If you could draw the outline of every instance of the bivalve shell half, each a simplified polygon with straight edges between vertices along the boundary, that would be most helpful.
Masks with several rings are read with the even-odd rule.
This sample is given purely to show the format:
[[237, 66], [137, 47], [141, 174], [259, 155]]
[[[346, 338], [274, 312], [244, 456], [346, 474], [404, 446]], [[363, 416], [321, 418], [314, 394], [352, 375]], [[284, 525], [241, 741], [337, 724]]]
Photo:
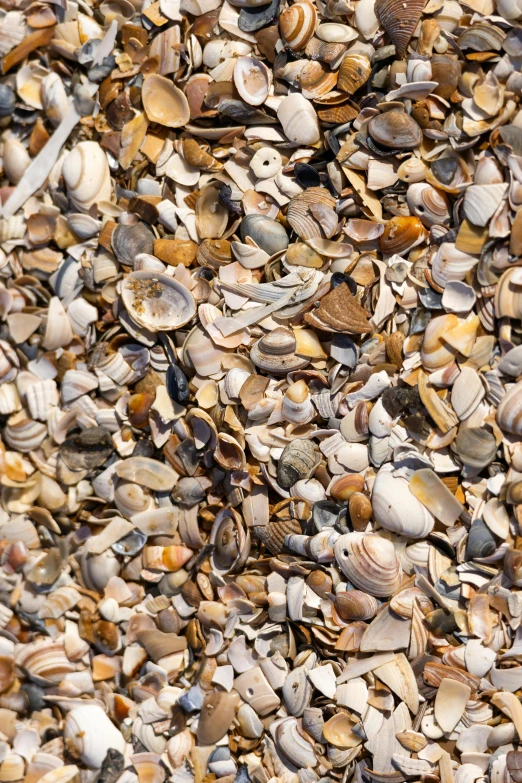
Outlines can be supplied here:
[[405, 112], [399, 109], [394, 109], [390, 111], [383, 112], [371, 118], [368, 125], [368, 130], [373, 140], [379, 145], [385, 148], [405, 150], [417, 147], [422, 143], [423, 135], [421, 129], [412, 117]]
[[365, 53], [353, 52], [346, 55], [340, 66], [337, 85], [339, 89], [350, 95], [352, 95], [368, 81], [371, 71], [371, 63], [369, 58]]
[[498, 424], [503, 431], [519, 436], [522, 436], [522, 381], [511, 387], [507, 393], [503, 398], [497, 410], [496, 419]]
[[145, 77], [143, 84], [141, 95], [145, 111], [149, 120], [170, 128], [182, 127], [190, 122], [190, 108], [185, 94], [168, 79], [157, 74], [152, 74]]
[[383, 528], [410, 538], [424, 538], [432, 531], [435, 519], [425, 506], [413, 495], [409, 489], [407, 480], [400, 476], [393, 476], [394, 468], [390, 465], [384, 465], [379, 471], [373, 487], [372, 496], [372, 505], [374, 518]]
[[279, 27], [282, 39], [286, 46], [292, 51], [299, 51], [303, 49], [313, 35], [317, 22], [317, 12], [315, 6], [307, 0], [300, 0], [291, 6], [285, 9], [281, 14], [279, 20]]
[[411, 184], [407, 192], [407, 201], [411, 214], [419, 218], [425, 226], [430, 227], [436, 224], [445, 225], [450, 219], [450, 207], [448, 198], [444, 192], [433, 187], [425, 182], [419, 182]]
[[239, 57], [236, 62], [233, 76], [235, 85], [241, 98], [248, 104], [257, 106], [264, 103], [268, 95], [272, 81], [272, 75], [270, 71], [263, 62], [251, 57]]
[[312, 145], [317, 143], [320, 138], [320, 132], [316, 113], [311, 103], [300, 93], [293, 93], [283, 98], [277, 110], [277, 115], [285, 134], [289, 140], [297, 144]]
[[85, 141], [75, 145], [65, 158], [62, 169], [62, 173], [65, 183], [68, 197], [75, 208], [81, 212], [88, 212], [92, 205], [101, 201], [110, 201], [111, 193], [110, 170], [105, 152], [97, 142]]
[[522, 272], [520, 267], [507, 269], [502, 275], [497, 285], [495, 293], [495, 314], [497, 318], [501, 318], [505, 317], [522, 320]]
[[250, 358], [258, 368], [279, 375], [285, 375], [289, 372], [303, 368], [309, 364], [309, 358], [296, 356], [296, 340], [293, 332], [283, 327], [278, 327], [252, 345]]
[[335, 558], [346, 577], [360, 590], [376, 597], [383, 597], [392, 595], [401, 585], [403, 576], [401, 565], [392, 542], [375, 534], [349, 533], [341, 536], [334, 545]]
[[121, 732], [117, 729], [103, 710], [98, 705], [87, 705], [73, 708], [66, 716], [64, 728], [64, 738], [70, 751], [91, 769], [100, 769], [109, 749], [114, 748], [123, 754], [126, 744]]
[[122, 286], [122, 301], [133, 320], [139, 325], [154, 332], [176, 329], [188, 323], [196, 315], [196, 305], [193, 297], [189, 290], [172, 278], [166, 275], [148, 271], [131, 272], [124, 280]]
[[408, 45], [414, 33], [425, 6], [425, 0], [409, 0], [407, 4], [400, 0], [376, 0], [375, 6], [375, 10], [385, 30], [388, 34], [391, 41], [395, 46], [397, 55], [400, 58], [405, 57]]

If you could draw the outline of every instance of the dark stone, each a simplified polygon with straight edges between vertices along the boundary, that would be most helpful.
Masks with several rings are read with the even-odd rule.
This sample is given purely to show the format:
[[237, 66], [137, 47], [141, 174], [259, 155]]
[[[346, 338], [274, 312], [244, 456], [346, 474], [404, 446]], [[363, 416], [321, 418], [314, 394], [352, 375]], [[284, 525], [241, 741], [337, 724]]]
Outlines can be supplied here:
[[104, 427], [91, 427], [67, 438], [60, 446], [60, 454], [66, 465], [71, 470], [91, 470], [103, 466], [114, 450], [110, 431]]
[[250, 33], [255, 32], [270, 24], [276, 18], [278, 14], [280, 4], [280, 0], [273, 0], [269, 4], [259, 7], [245, 7], [240, 10], [238, 22], [238, 26], [241, 31]]

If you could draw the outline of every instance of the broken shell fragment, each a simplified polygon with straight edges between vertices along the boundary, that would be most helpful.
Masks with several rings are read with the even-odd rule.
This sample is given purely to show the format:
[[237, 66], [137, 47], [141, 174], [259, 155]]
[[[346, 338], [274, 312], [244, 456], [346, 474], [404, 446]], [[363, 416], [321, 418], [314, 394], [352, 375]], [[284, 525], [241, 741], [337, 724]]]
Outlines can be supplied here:
[[143, 271], [130, 273], [125, 279], [122, 291], [122, 300], [129, 314], [135, 322], [141, 326], [154, 332], [175, 329], [186, 324], [194, 317], [196, 310], [194, 298], [188, 289], [169, 276], [152, 272]]

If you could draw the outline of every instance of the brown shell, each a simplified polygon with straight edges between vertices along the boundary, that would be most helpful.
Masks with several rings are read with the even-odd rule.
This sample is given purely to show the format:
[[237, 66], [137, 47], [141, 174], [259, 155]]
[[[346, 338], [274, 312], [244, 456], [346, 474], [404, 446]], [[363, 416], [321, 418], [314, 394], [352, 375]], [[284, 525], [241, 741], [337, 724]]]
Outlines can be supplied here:
[[371, 71], [371, 63], [368, 57], [362, 53], [353, 53], [347, 55], [343, 60], [339, 69], [338, 84], [338, 88], [351, 95], [352, 95], [368, 81]]
[[426, 234], [426, 232], [420, 220], [416, 217], [410, 216], [406, 217], [400, 216], [394, 216], [386, 223], [383, 233], [380, 238], [380, 248], [384, 253], [400, 254], [410, 249], [421, 241]]
[[363, 532], [365, 530], [372, 515], [372, 507], [370, 499], [362, 493], [356, 492], [350, 496], [348, 507], [351, 522], [354, 530]]
[[392, 109], [394, 110], [384, 112], [371, 118], [368, 125], [368, 130], [373, 140], [378, 144], [383, 147], [395, 149], [411, 149], [419, 146], [422, 142], [423, 136], [421, 129], [412, 117], [400, 109]]
[[310, 187], [302, 193], [292, 198], [288, 206], [287, 214], [287, 218], [290, 225], [301, 238], [307, 240], [322, 237], [322, 232], [319, 224], [310, 212], [310, 206], [317, 204], [323, 205], [335, 211], [336, 201], [325, 188], [315, 187]]
[[461, 71], [461, 67], [458, 59], [455, 55], [445, 54], [433, 54], [430, 61], [432, 69], [432, 80], [438, 82], [438, 86], [433, 90], [434, 94], [444, 98], [448, 100], [457, 88]]
[[223, 164], [216, 160], [213, 156], [209, 154], [193, 139], [185, 138], [187, 139], [183, 139], [183, 155], [186, 161], [191, 165], [202, 170], [212, 172], [220, 171], [223, 167]]
[[263, 527], [254, 527], [255, 536], [264, 544], [271, 554], [277, 555], [283, 552], [285, 548], [284, 541], [286, 535], [295, 534], [300, 535], [302, 531], [300, 523], [297, 519], [292, 518], [278, 521], [273, 521]]
[[318, 110], [317, 114], [320, 120], [326, 123], [341, 124], [352, 121], [358, 114], [358, 110], [354, 108], [351, 104], [347, 103], [341, 106], [335, 106], [331, 108]]
[[367, 620], [376, 616], [379, 606], [379, 604], [375, 597], [359, 590], [350, 590], [338, 593], [335, 598], [334, 605], [336, 611], [343, 621], [360, 620]]
[[425, 0], [410, 0], [406, 3], [402, 0], [377, 0], [375, 4], [375, 10], [385, 30], [388, 34], [391, 41], [395, 46], [398, 57], [403, 58], [406, 54], [408, 45], [417, 26], [426, 3]]
[[300, 74], [300, 80], [303, 96], [308, 99], [315, 99], [325, 95], [335, 88], [337, 81], [337, 73], [320, 62], [312, 60], [305, 65]]
[[346, 44], [342, 43], [327, 42], [323, 41], [316, 37], [312, 37], [306, 46], [305, 53], [311, 60], [319, 60], [328, 63], [332, 62], [338, 59], [346, 49]]
[[279, 18], [279, 27], [282, 39], [287, 47], [293, 51], [299, 51], [303, 49], [311, 38], [317, 24], [317, 13], [314, 5], [306, 0], [300, 0], [291, 6], [284, 9]]
[[331, 331], [340, 331], [355, 334], [362, 334], [372, 330], [368, 318], [368, 314], [351, 294], [347, 284], [343, 283], [324, 296], [320, 301], [318, 308], [309, 313], [305, 314], [305, 321], [313, 326]]

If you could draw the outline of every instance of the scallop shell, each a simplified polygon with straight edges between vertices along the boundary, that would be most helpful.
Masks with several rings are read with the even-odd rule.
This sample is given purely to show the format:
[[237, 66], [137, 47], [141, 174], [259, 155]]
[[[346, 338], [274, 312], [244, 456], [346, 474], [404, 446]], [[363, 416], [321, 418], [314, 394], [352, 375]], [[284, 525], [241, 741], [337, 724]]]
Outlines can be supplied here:
[[290, 372], [304, 367], [309, 364], [309, 359], [305, 357], [299, 357], [295, 355], [296, 343], [294, 333], [290, 330], [283, 327], [278, 327], [252, 345], [250, 357], [256, 366], [263, 370], [279, 375], [284, 375]]
[[296, 52], [304, 49], [314, 32], [317, 22], [317, 12], [314, 5], [306, 0], [299, 0], [293, 5], [284, 9], [279, 18], [279, 27], [282, 39], [286, 46], [292, 51]]
[[371, 71], [371, 63], [369, 57], [363, 53], [355, 52], [346, 55], [342, 62], [339, 70], [337, 86], [341, 90], [345, 92], [349, 95], [352, 95], [368, 81]]
[[134, 321], [141, 326], [154, 332], [176, 329], [188, 323], [196, 315], [196, 305], [193, 297], [189, 290], [172, 278], [166, 275], [147, 271], [131, 272], [124, 280], [122, 286], [122, 300], [127, 310]]
[[174, 128], [182, 127], [190, 122], [190, 108], [185, 94], [168, 79], [157, 74], [152, 74], [145, 77], [142, 88], [141, 96], [144, 108], [148, 118], [151, 122], [155, 122], [167, 127]]
[[499, 426], [503, 431], [519, 436], [522, 435], [522, 381], [511, 387], [501, 401], [496, 414], [496, 419]]
[[[371, 499], [374, 519], [384, 528], [410, 538], [425, 538], [433, 528], [435, 520], [431, 513], [427, 509], [409, 490], [408, 481], [402, 477], [393, 475], [394, 468], [390, 465], [384, 465], [379, 471], [373, 487]], [[408, 514], [404, 513], [404, 508], [408, 508]]]
[[268, 96], [272, 81], [272, 73], [263, 62], [251, 57], [239, 57], [236, 61], [233, 78], [236, 87], [241, 98], [249, 104], [256, 106], [263, 104]]
[[405, 57], [408, 45], [414, 33], [423, 11], [427, 0], [411, 0], [406, 4], [401, 0], [376, 0], [375, 9], [383, 27], [388, 34], [392, 43], [395, 45], [397, 56], [401, 58]]
[[91, 206], [102, 201], [110, 201], [111, 191], [110, 172], [106, 155], [98, 143], [91, 141], [77, 143], [68, 154], [63, 163], [62, 172], [69, 199], [75, 208], [81, 212], [88, 212]]
[[374, 534], [348, 533], [340, 537], [336, 542], [334, 548], [336, 560], [346, 577], [359, 589], [373, 596], [380, 597], [390, 596], [401, 586], [403, 574], [401, 566], [393, 545], [390, 541]]

